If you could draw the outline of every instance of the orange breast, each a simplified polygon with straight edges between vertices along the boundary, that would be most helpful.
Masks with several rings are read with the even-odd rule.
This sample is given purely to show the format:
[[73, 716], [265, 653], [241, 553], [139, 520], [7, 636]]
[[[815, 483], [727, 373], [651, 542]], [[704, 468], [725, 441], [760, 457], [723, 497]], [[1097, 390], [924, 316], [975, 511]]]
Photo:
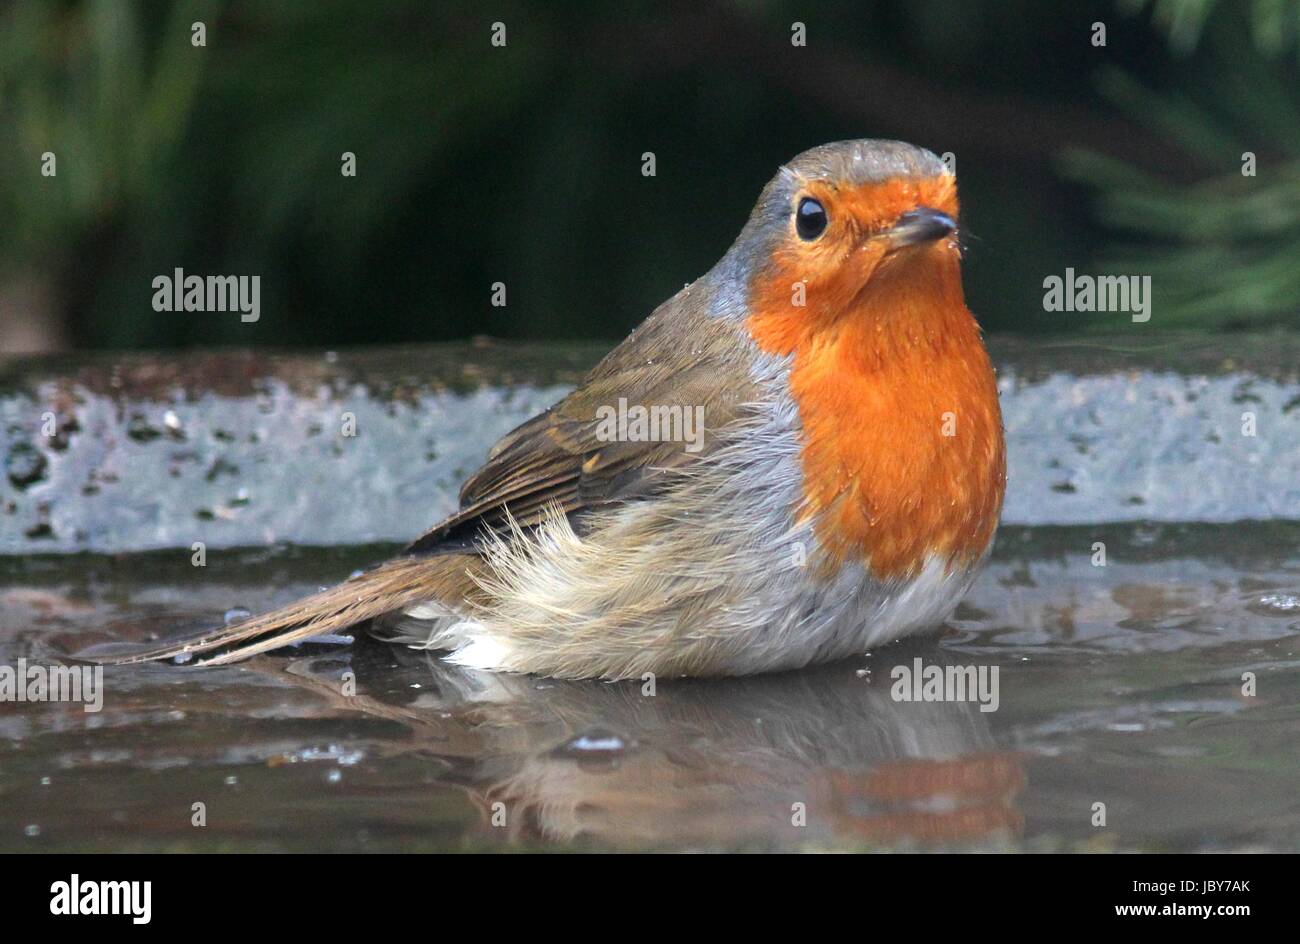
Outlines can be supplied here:
[[[985, 551], [995, 530], [1005, 487], [1004, 445], [995, 378], [975, 320], [964, 304], [956, 250], [937, 244], [904, 251], [896, 257], [871, 261], [875, 268], [865, 289], [824, 279], [807, 279], [790, 260], [775, 259], [772, 275], [755, 286], [749, 329], [757, 344], [769, 353], [794, 356], [789, 383], [802, 420], [805, 503], [799, 518], [813, 517], [821, 548], [835, 564], [860, 559], [881, 579], [913, 576], [932, 554], [956, 563], [971, 563]], [[805, 308], [791, 307], [791, 283], [802, 278], [810, 286]]]

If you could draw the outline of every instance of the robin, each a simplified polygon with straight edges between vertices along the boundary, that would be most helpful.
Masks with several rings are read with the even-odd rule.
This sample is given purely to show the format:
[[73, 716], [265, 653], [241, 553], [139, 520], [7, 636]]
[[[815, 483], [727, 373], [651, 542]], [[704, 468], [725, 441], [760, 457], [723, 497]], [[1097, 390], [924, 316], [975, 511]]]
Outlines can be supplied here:
[[476, 668], [568, 678], [622, 678], [665, 675], [739, 675], [794, 668], [845, 657], [935, 626], [951, 613], [989, 552], [1005, 488], [1004, 440], [994, 372], [962, 290], [956, 178], [932, 152], [898, 141], [859, 140], [818, 146], [789, 162], [766, 186], [739, 237], [713, 269], [661, 305], [558, 403], [505, 436], [463, 486], [459, 510], [414, 541], [402, 555], [322, 592], [242, 623], [111, 660], [123, 663], [202, 653], [199, 664], [222, 664], [365, 622], [381, 640], [446, 651], [449, 661]]

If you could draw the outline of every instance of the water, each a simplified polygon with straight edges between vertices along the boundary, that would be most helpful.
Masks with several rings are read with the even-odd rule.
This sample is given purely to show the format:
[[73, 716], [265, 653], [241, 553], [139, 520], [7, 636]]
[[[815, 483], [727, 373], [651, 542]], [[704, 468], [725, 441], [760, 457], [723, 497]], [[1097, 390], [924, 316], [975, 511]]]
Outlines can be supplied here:
[[[939, 638], [877, 649], [868, 656], [803, 672], [735, 680], [659, 680], [652, 696], [639, 683], [563, 682], [471, 672], [444, 665], [434, 656], [371, 643], [311, 645], [213, 671], [158, 665], [106, 669], [103, 711], [89, 715], [77, 704], [0, 704], [0, 851], [197, 850], [747, 849], [1300, 850], [1300, 524], [1158, 525], [1139, 523], [1103, 527], [1004, 527], [991, 566]], [[0, 666], [114, 639], [142, 640], [182, 625], [219, 624], [229, 609], [263, 609], [345, 576], [391, 547], [210, 551], [206, 568], [191, 567], [189, 551], [0, 559]], [[923, 665], [998, 667], [998, 710], [981, 712], [979, 702], [896, 701], [890, 673], [919, 659]]]

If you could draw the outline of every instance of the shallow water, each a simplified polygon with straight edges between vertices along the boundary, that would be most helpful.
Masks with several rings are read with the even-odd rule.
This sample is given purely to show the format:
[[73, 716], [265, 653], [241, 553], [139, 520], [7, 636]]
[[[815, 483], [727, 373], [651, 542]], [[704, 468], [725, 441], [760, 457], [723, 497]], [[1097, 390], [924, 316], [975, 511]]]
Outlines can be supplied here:
[[[153, 665], [106, 669], [102, 712], [67, 703], [0, 704], [0, 850], [362, 850], [579, 848], [752, 849], [1300, 850], [1300, 524], [1274, 523], [1002, 529], [991, 565], [938, 638], [882, 648], [862, 658], [806, 671], [740, 680], [660, 680], [652, 697], [637, 683], [562, 682], [470, 672], [445, 665], [434, 655], [378, 645], [314, 644], [212, 671]], [[0, 557], [0, 666], [116, 639], [140, 639], [286, 601], [384, 556], [387, 546], [328, 550], [210, 551], [205, 569], [190, 567], [189, 550], [115, 556]], [[998, 708], [982, 712], [977, 701], [896, 701], [892, 669], [921, 665], [998, 667]], [[1255, 695], [1243, 693], [1243, 673], [1254, 673]], [[1105, 544], [1105, 566], [1095, 566], [1097, 543]], [[200, 802], [207, 825], [193, 825]]]

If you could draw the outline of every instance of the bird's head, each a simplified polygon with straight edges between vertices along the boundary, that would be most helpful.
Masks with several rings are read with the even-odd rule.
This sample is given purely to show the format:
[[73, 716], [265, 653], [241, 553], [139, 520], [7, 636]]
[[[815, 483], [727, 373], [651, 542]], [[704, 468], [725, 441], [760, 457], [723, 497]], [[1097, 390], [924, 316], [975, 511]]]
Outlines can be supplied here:
[[948, 167], [931, 152], [902, 142], [865, 140], [824, 145], [796, 157], [768, 184], [740, 237], [715, 270], [719, 312], [741, 319], [754, 344], [786, 372], [776, 385], [797, 406], [801, 432], [804, 499], [800, 514], [816, 521], [820, 545], [833, 563], [862, 559], [878, 577], [893, 579], [920, 573], [931, 558], [966, 567], [987, 550], [997, 520], [1005, 479], [1003, 439], [994, 373], [962, 291], [956, 181]]
[[936, 308], [965, 312], [961, 283], [956, 179], [945, 164], [931, 152], [901, 141], [863, 140], [829, 144], [806, 151], [784, 166], [765, 188], [746, 227], [721, 267], [744, 279], [747, 315], [762, 322], [752, 326], [774, 347], [790, 351], [849, 317], [870, 319], [882, 329], [893, 324], [910, 332], [943, 329], [935, 320]]

